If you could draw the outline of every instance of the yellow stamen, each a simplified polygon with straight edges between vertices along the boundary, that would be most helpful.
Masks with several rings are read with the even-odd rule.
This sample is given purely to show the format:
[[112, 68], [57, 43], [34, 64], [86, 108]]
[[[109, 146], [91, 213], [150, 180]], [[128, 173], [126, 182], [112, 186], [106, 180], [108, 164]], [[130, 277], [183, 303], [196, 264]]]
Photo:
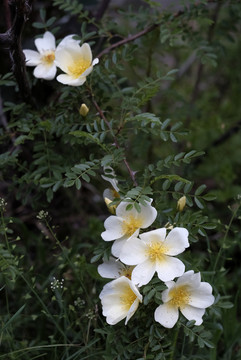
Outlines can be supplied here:
[[188, 289], [188, 285], [183, 285], [181, 286], [173, 288], [175, 289], [170, 290], [169, 295], [171, 298], [171, 299], [168, 303], [173, 306], [182, 308], [184, 306], [188, 304], [190, 299], [190, 293]]
[[154, 242], [154, 241], [149, 244], [148, 245], [147, 254], [148, 252], [148, 257], [149, 257], [151, 261], [155, 262], [157, 260], [161, 261], [165, 259], [165, 254], [168, 249], [166, 246], [159, 242]]
[[127, 287], [126, 287], [123, 294], [120, 299], [123, 306], [126, 310], [130, 310], [129, 309], [133, 303], [135, 301], [137, 297], [136, 295], [129, 286]]
[[69, 75], [70, 75], [75, 79], [79, 77], [82, 73], [90, 67], [91, 63], [88, 61], [84, 59], [78, 59], [74, 61], [73, 62], [69, 67], [68, 65], [68, 71]]
[[141, 218], [137, 219], [132, 215], [130, 215], [129, 219], [123, 222], [122, 227], [125, 234], [126, 235], [130, 236], [134, 234], [135, 231], [141, 227], [143, 222]]
[[43, 55], [41, 59], [43, 63], [44, 62], [47, 65], [52, 65], [52, 63], [53, 63], [55, 59], [55, 55], [54, 51], [46, 51], [44, 55]]

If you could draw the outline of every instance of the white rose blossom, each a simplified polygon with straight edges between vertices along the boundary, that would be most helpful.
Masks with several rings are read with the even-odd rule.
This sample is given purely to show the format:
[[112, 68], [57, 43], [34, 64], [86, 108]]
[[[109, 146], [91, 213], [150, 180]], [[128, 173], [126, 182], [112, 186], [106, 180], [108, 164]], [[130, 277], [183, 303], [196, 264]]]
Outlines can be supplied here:
[[120, 255], [120, 260], [127, 265], [136, 265], [132, 273], [132, 281], [139, 286], [147, 284], [152, 278], [156, 271], [160, 280], [164, 281], [168, 281], [172, 280], [176, 277], [180, 276], [185, 272], [185, 267], [181, 260], [180, 260], [172, 256], [180, 254], [189, 246], [188, 237], [188, 231], [184, 228], [175, 227], [171, 230], [166, 237], [166, 228], [162, 228], [141, 234], [140, 238], [132, 237], [123, 248]]
[[26, 60], [26, 66], [36, 66], [33, 73], [36, 78], [41, 78], [47, 80], [51, 80], [55, 77], [57, 69], [55, 61], [55, 54], [57, 50], [61, 48], [74, 43], [78, 45], [80, 41], [74, 40], [72, 35], [66, 36], [60, 43], [56, 50], [56, 43], [54, 35], [48, 31], [44, 33], [43, 38], [38, 38], [35, 40], [35, 44], [37, 51], [26, 49], [23, 50]]
[[176, 282], [172, 281], [166, 282], [168, 289], [163, 291], [162, 296], [163, 303], [155, 310], [154, 319], [166, 328], [172, 328], [177, 322], [179, 315], [179, 310], [189, 320], [195, 320], [195, 325], [201, 325], [203, 321], [202, 317], [205, 313], [205, 309], [214, 303], [214, 297], [212, 294], [212, 288], [210, 284], [206, 282], [201, 282], [200, 272], [195, 274], [193, 270], [185, 272], [181, 277], [178, 278]]
[[62, 83], [67, 85], [74, 86], [78, 86], [83, 85], [86, 80], [86, 77], [90, 74], [93, 69], [93, 66], [97, 64], [99, 61], [97, 58], [92, 61], [92, 53], [89, 44], [85, 43], [80, 46], [75, 42], [68, 43], [67, 45], [57, 49], [55, 55], [55, 62], [58, 67], [66, 74], [57, 75], [57, 80]]
[[124, 276], [130, 279], [131, 279], [131, 277], [132, 271], [134, 267], [132, 266], [127, 266], [123, 264], [117, 259], [113, 257], [110, 257], [108, 261], [104, 261], [103, 263], [98, 266], [98, 273], [104, 278], [108, 278], [113, 279], [118, 278], [122, 276]]
[[138, 307], [140, 302], [142, 302], [142, 296], [139, 292], [137, 287], [127, 277], [121, 276], [121, 277], [110, 282], [105, 285], [99, 296], [101, 300], [103, 310], [103, 314], [106, 318], [107, 324], [114, 325], [126, 317], [125, 325], [134, 314]]
[[156, 220], [157, 212], [155, 208], [151, 206], [151, 201], [145, 205], [140, 205], [140, 212], [137, 211], [134, 206], [131, 210], [126, 210], [127, 205], [131, 203], [123, 201], [116, 207], [116, 216], [111, 216], [106, 219], [104, 223], [105, 230], [101, 235], [104, 241], [115, 241], [112, 247], [112, 254], [118, 258], [120, 255], [123, 248], [127, 242], [127, 240], [134, 236], [134, 237], [138, 236], [140, 229], [147, 228]]

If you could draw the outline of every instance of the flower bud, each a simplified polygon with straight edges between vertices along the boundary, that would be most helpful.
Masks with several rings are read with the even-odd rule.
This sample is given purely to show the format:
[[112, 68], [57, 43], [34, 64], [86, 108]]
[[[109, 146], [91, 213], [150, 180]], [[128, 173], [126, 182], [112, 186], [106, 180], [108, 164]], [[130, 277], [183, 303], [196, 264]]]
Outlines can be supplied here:
[[82, 103], [84, 104], [81, 104], [79, 111], [80, 115], [82, 115], [84, 117], [88, 114], [89, 110], [89, 108], [85, 105], [87, 104]]
[[181, 210], [182, 212], [186, 204], [186, 196], [183, 196], [178, 200], [177, 205], [177, 210], [181, 212]]
[[108, 209], [109, 210], [111, 214], [115, 214], [116, 213], [116, 209], [117, 205], [109, 205], [111, 204], [113, 200], [111, 200], [105, 197], [104, 200]]

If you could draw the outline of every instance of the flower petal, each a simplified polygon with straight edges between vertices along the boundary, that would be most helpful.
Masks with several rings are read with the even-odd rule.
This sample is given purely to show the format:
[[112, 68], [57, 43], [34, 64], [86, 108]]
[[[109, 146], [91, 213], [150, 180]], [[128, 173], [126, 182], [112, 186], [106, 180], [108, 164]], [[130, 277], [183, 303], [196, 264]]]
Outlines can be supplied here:
[[53, 34], [51, 32], [47, 31], [43, 36], [43, 38], [39, 38], [35, 40], [35, 45], [40, 54], [47, 50], [55, 50], [56, 46], [55, 45], [55, 38]]
[[190, 320], [194, 320], [196, 321], [195, 325], [201, 325], [203, 321], [202, 318], [205, 312], [205, 309], [201, 309], [188, 305], [187, 304], [184, 308], [180, 309], [183, 315], [190, 321]]
[[35, 68], [33, 73], [36, 78], [41, 78], [47, 80], [51, 80], [55, 77], [56, 73], [57, 70], [55, 65], [50, 66], [42, 65], [44, 64], [40, 64]]
[[98, 273], [104, 278], [110, 278], [112, 279], [117, 278], [121, 275], [120, 274], [124, 267], [122, 263], [116, 259], [110, 256], [109, 261], [103, 263], [98, 266]]
[[159, 279], [163, 281], [168, 281], [172, 280], [176, 277], [177, 277], [181, 276], [184, 272], [185, 271], [185, 267], [181, 260], [180, 260], [176, 258], [167, 256], [163, 256], [164, 258], [163, 260], [159, 261], [156, 262], [156, 270], [158, 274]]
[[99, 59], [97, 58], [95, 58], [92, 63], [93, 66], [99, 63]]
[[166, 235], [166, 228], [161, 228], [154, 230], [144, 233], [140, 235], [141, 240], [145, 241], [147, 243], [154, 241], [157, 242], [164, 242]]
[[140, 300], [137, 297], [131, 306], [128, 312], [126, 317], [125, 324], [126, 325], [130, 318], [133, 316], [137, 309], [139, 305]]
[[88, 62], [90, 65], [92, 62], [92, 54], [91, 49], [88, 43], [84, 43], [80, 48], [79, 52], [84, 61]]
[[127, 238], [120, 238], [122, 239], [115, 240], [113, 244], [111, 249], [111, 253], [116, 257], [119, 258], [121, 254], [123, 247], [125, 244], [127, 240], [125, 239]]
[[156, 270], [155, 265], [156, 264], [148, 260], [146, 260], [146, 261], [140, 264], [139, 264], [133, 269], [131, 278], [134, 283], [139, 286], [146, 285], [151, 280], [154, 275]]
[[212, 288], [210, 284], [206, 282], [201, 282], [200, 286], [197, 288], [193, 288], [191, 293], [190, 298], [189, 305], [191, 305], [198, 308], [206, 308], [210, 306], [214, 303], [215, 298], [214, 297], [211, 293], [212, 293]]
[[178, 309], [175, 307], [171, 306], [167, 304], [162, 304], [164, 305], [160, 305], [155, 311], [154, 315], [155, 321], [159, 322], [161, 325], [167, 328], [173, 328], [177, 321], [179, 316]]
[[[103, 315], [107, 317], [107, 322], [112, 325], [113, 325], [120, 321], [124, 318], [127, 317], [126, 323], [136, 310], [140, 301], [142, 301], [142, 296], [139, 292], [136, 286], [126, 277], [123, 276], [119, 278], [112, 281], [105, 285], [102, 291], [99, 296], [103, 307]], [[132, 298], [133, 292], [137, 297]]]
[[65, 37], [61, 41], [58, 45], [56, 49], [56, 51], [60, 49], [61, 47], [65, 47], [69, 45], [74, 42], [78, 44], [79, 45], [81, 41], [80, 40], [76, 40], [72, 38], [77, 35], [73, 34], [70, 34], [72, 35], [69, 35]]
[[189, 247], [188, 237], [188, 233], [187, 229], [183, 228], [175, 227], [177, 228], [172, 229], [168, 235], [167, 236], [165, 242], [166, 247], [167, 245], [168, 251], [165, 253], [168, 255], [174, 256], [179, 254], [183, 252], [185, 248]]
[[104, 225], [106, 231], [102, 232], [101, 237], [102, 237], [104, 241], [112, 241], [121, 238], [124, 234], [123, 224], [123, 220], [120, 218], [116, 216], [110, 216], [105, 220]]
[[72, 86], [78, 86], [83, 85], [86, 80], [86, 77], [76, 78], [78, 79], [73, 79], [73, 77], [69, 75], [65, 74], [60, 74], [62, 75], [58, 75], [56, 79], [61, 83]]
[[25, 54], [26, 62], [26, 66], [35, 66], [41, 63], [41, 56], [37, 51], [29, 50], [23, 50], [24, 56]]
[[177, 279], [177, 285], [183, 285], [187, 284], [190, 287], [196, 288], [200, 286], [201, 279], [200, 274], [201, 273], [197, 273], [195, 274], [193, 270], [188, 270], [190, 271], [185, 272], [182, 276]]
[[127, 241], [126, 241], [125, 245], [124, 245], [120, 255], [120, 260], [124, 263], [128, 265], [135, 265], [144, 262], [147, 258], [146, 251], [146, 247], [144, 243], [139, 239], [135, 237], [132, 237], [132, 238]]
[[69, 70], [68, 69], [70, 64], [72, 64], [73, 60], [71, 54], [66, 47], [61, 47], [55, 51], [55, 60], [56, 66], [60, 68], [63, 72], [68, 73]]

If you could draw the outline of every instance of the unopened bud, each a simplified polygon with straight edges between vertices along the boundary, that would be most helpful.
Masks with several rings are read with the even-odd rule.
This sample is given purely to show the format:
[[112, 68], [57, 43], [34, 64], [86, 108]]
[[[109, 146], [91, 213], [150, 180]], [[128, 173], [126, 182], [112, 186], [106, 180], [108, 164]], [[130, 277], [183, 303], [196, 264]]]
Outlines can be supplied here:
[[86, 104], [82, 103], [84, 104], [81, 104], [79, 111], [80, 115], [82, 115], [84, 117], [88, 114], [89, 110], [89, 109]]
[[182, 212], [186, 204], [186, 196], [183, 196], [178, 200], [177, 205], [177, 210], [181, 212], [181, 210]]
[[116, 213], [116, 209], [117, 205], [110, 205], [112, 202], [113, 201], [105, 197], [104, 200], [108, 209], [109, 210], [111, 214], [115, 214]]

